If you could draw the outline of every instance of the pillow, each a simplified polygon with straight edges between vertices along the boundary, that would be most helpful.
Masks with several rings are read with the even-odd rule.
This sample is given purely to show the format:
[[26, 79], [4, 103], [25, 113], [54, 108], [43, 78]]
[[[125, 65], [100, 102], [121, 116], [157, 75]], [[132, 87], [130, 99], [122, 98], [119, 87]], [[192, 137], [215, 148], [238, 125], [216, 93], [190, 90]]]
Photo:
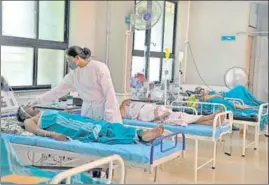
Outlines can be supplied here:
[[22, 123], [18, 121], [15, 117], [8, 117], [6, 118], [1, 118], [1, 132], [12, 134], [16, 134], [29, 136], [33, 136], [34, 134], [27, 131], [22, 128]]

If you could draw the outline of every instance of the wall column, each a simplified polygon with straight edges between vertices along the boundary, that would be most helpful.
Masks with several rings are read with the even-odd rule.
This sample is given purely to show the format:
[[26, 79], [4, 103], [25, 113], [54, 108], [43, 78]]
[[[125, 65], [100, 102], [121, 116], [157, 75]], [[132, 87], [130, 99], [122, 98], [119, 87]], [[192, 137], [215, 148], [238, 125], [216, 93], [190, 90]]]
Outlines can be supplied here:
[[[129, 38], [127, 44], [128, 46], [126, 51], [126, 32], [128, 29], [128, 25], [125, 24], [125, 17], [129, 15], [133, 11], [134, 5], [134, 1], [98, 1], [97, 6], [96, 12], [97, 16], [96, 29], [96, 38], [95, 51], [94, 56], [101, 61], [106, 62], [106, 54], [108, 54], [107, 64], [110, 70], [115, 90], [119, 98], [119, 104], [123, 96], [124, 97], [129, 96], [130, 92], [130, 83], [131, 63], [133, 39], [132, 34]], [[107, 52], [107, 34], [109, 34], [109, 46]], [[110, 23], [108, 23], [107, 15], [110, 19]]]

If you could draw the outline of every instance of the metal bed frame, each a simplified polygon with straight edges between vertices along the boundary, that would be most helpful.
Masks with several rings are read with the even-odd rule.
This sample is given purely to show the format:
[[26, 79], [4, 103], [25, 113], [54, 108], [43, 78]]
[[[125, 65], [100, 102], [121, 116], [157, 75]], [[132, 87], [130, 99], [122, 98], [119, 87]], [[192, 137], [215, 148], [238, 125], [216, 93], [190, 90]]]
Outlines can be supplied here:
[[[261, 135], [260, 130], [260, 123], [262, 116], [264, 116], [268, 115], [268, 103], [264, 103], [259, 106], [259, 110], [257, 116], [257, 121], [248, 121], [233, 119], [233, 121], [235, 124], [242, 125], [243, 127], [243, 131], [242, 150], [242, 157], [245, 157], [246, 151], [246, 149], [253, 145], [254, 145], [254, 150], [258, 150], [257, 149], [259, 145], [259, 136]], [[203, 113], [203, 105], [210, 105], [213, 107], [213, 111], [214, 113], [216, 109], [214, 108], [217, 106], [221, 106], [225, 109], [223, 110], [227, 110], [227, 108], [222, 104], [217, 103], [199, 102], [190, 102], [192, 103], [196, 103], [197, 105], [201, 105], [199, 108], [199, 112]], [[247, 144], [246, 137], [246, 132], [247, 126], [255, 127], [253, 128], [255, 129], [254, 136], [254, 141], [251, 142]], [[242, 105], [244, 105], [244, 101], [242, 99], [236, 98], [224, 98], [234, 103], [238, 103]], [[188, 101], [175, 101], [175, 102], [184, 104], [188, 103]]]
[[[212, 163], [212, 169], [215, 169], [216, 163], [216, 155], [217, 141], [215, 136], [216, 136], [217, 123], [220, 119], [221, 116], [226, 115], [228, 116], [227, 120], [224, 120], [228, 122], [229, 123], [225, 126], [224, 127], [220, 126], [218, 127], [223, 128], [230, 127], [226, 132], [222, 132], [220, 136], [221, 137], [226, 134], [231, 134], [232, 132], [233, 115], [232, 112], [228, 111], [222, 113], [220, 113], [216, 116], [214, 120], [212, 136], [210, 137], [204, 136], [200, 136], [188, 134], [184, 134], [186, 138], [195, 140], [195, 149], [194, 168], [194, 178], [195, 182], [197, 182], [198, 170], [210, 163]], [[199, 140], [213, 141], [213, 153], [212, 158], [211, 158], [206, 162], [202, 164], [199, 167], [198, 162]], [[174, 102], [175, 103], [179, 101], [173, 101], [169, 107], [169, 105], [165, 107], [167, 107], [173, 109], [175, 108], [182, 112], [187, 109], [192, 110], [193, 114], [196, 115], [197, 115], [197, 110], [193, 108], [184, 106], [173, 106]]]
[[[159, 166], [167, 162], [184, 156], [185, 144], [185, 135], [179, 132], [177, 132], [173, 133], [167, 130], [165, 131], [167, 135], [157, 138], [154, 140], [152, 142], [150, 153], [150, 162], [148, 163], [137, 163], [130, 161], [125, 161], [125, 172], [124, 183], [126, 183], [127, 169], [129, 167], [141, 168], [152, 173], [154, 169], [155, 170], [154, 177], [154, 182], [158, 181], [157, 180], [157, 174]], [[100, 156], [98, 156], [83, 154], [61, 150], [47, 148], [22, 144], [11, 143], [16, 150], [25, 150], [33, 152], [33, 155], [31, 160], [33, 167], [35, 164], [35, 153], [40, 153], [41, 155], [41, 159], [40, 163], [42, 167], [43, 163], [43, 156], [46, 155], [63, 156], [67, 157], [74, 158], [74, 159], [70, 161], [64, 162], [61, 159], [60, 163], [60, 167], [65, 166], [80, 159], [84, 159], [85, 161], [86, 162], [93, 161], [100, 158]], [[167, 151], [177, 147], [178, 143], [179, 143], [178, 139], [180, 134], [182, 138], [182, 150], [180, 150], [169, 155], [156, 160], [154, 160], [154, 147], [156, 143], [161, 142], [161, 152], [167, 152]], [[166, 139], [173, 140], [175, 144], [175, 145], [169, 148], [164, 149], [163, 144], [163, 140], [165, 140]], [[145, 127], [134, 127], [137, 128], [147, 128]], [[24, 137], [28, 137], [30, 136], [26, 136]]]

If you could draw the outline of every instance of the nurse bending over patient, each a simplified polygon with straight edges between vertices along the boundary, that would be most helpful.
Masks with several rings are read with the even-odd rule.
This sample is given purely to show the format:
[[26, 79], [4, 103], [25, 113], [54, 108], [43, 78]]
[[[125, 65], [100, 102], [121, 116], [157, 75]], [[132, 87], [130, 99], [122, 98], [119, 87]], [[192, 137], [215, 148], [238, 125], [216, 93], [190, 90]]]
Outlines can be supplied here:
[[84, 142], [96, 142], [110, 144], [132, 144], [138, 141], [148, 142], [162, 135], [164, 131], [163, 126], [159, 126], [155, 128], [143, 131], [144, 130], [137, 130], [134, 128], [129, 127], [125, 127], [119, 123], [112, 123], [105, 121], [99, 121], [91, 119], [87, 117], [83, 117], [79, 115], [74, 114], [70, 114], [66, 112], [62, 112], [53, 110], [47, 110], [41, 111], [28, 105], [29, 106], [21, 106], [18, 110], [17, 115], [18, 121], [24, 122], [24, 126], [26, 130], [30, 132], [40, 136], [49, 137], [62, 141], [68, 141], [69, 139], [78, 140]]
[[49, 91], [39, 96], [33, 101], [30, 102], [29, 105], [33, 106], [37, 104], [47, 104], [58, 99], [67, 94], [71, 91], [75, 89], [78, 93], [83, 101], [81, 111], [81, 115], [97, 120], [104, 120], [110, 122], [122, 122], [120, 114], [118, 107], [119, 107], [116, 97], [109, 69], [108, 69], [107, 65], [102, 62], [95, 60], [91, 57], [91, 51], [86, 48], [82, 48], [78, 46], [70, 46], [66, 51], [66, 61], [68, 65], [71, 70], [57, 86]]

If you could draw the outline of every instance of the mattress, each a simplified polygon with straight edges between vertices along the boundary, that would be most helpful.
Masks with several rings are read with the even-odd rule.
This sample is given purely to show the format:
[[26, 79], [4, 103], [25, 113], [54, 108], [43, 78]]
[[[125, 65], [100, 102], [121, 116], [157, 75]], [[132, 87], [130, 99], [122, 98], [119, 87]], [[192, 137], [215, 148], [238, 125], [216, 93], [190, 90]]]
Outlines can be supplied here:
[[[181, 126], [169, 125], [165, 124], [165, 129], [166, 129], [172, 132], [181, 132], [184, 134], [188, 135], [203, 136], [212, 137], [213, 131], [213, 127], [211, 126], [196, 124], [190, 124], [186, 127]], [[123, 122], [123, 124], [135, 126], [150, 127], [155, 127], [159, 124], [156, 123], [139, 121], [135, 120], [124, 119]], [[226, 125], [223, 125], [223, 128], [216, 128], [216, 132], [215, 139], [218, 139], [220, 136], [220, 134], [230, 129], [230, 126]], [[224, 122], [223, 124], [225, 124]]]
[[[249, 121], [253, 122], [257, 122], [258, 120], [257, 116], [244, 116], [234, 115], [233, 118], [235, 120]], [[208, 115], [212, 114], [212, 111], [210, 110], [203, 110], [202, 112], [198, 110], [197, 111], [199, 115]], [[183, 111], [190, 114], [194, 114], [193, 113], [191, 110], [187, 109]]]
[[[79, 141], [73, 140], [67, 142], [63, 142], [48, 138], [36, 136], [26, 136], [11, 134], [6, 134], [2, 133], [0, 137], [3, 137], [12, 143], [19, 144], [41, 147], [66, 151], [96, 156], [101, 157], [105, 157], [110, 155], [117, 154], [121, 156], [125, 160], [136, 163], [140, 163], [145, 164], [145, 163], [150, 164], [150, 157], [151, 145], [147, 144], [137, 143], [139, 144], [131, 144], [111, 145], [99, 143], [84, 143]], [[161, 144], [154, 146], [154, 152], [153, 161], [159, 159], [163, 158], [171, 154], [182, 150], [182, 146], [181, 143], [177, 143], [177, 146], [174, 148], [165, 152], [161, 152]], [[175, 145], [174, 141], [168, 140], [163, 140], [163, 149], [171, 148]]]

